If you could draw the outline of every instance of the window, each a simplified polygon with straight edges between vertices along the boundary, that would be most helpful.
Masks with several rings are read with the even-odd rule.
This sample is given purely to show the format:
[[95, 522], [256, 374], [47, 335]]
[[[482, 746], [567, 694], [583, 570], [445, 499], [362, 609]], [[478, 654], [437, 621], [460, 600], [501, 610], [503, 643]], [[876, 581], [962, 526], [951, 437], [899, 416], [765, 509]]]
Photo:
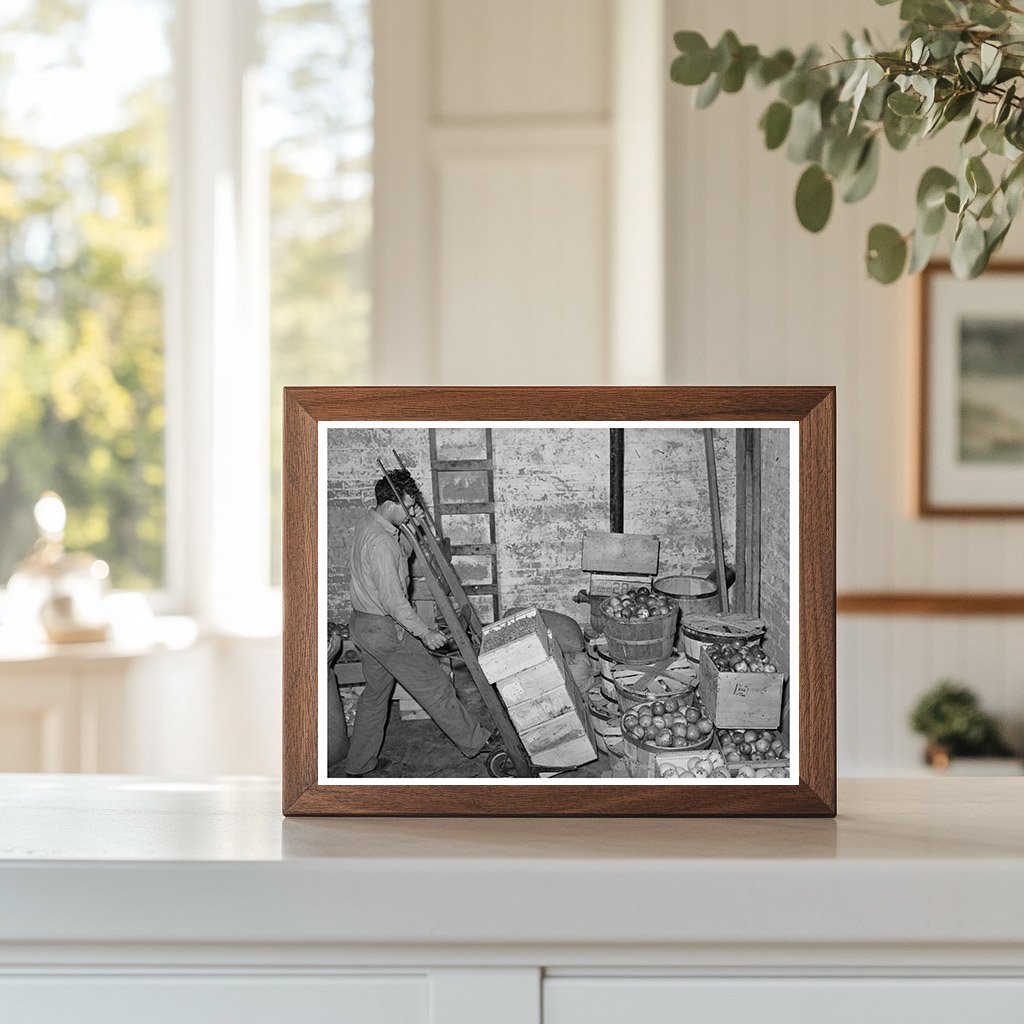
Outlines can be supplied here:
[[30, 0], [7, 0], [0, 15], [0, 518], [0, 587], [36, 539], [31, 509], [44, 490], [58, 490], [69, 508], [67, 546], [88, 550], [107, 561], [117, 587], [156, 588], [164, 583], [165, 525], [163, 266], [167, 247], [168, 201], [168, 124], [171, 84], [171, 0], [87, 0], [74, 4]]
[[271, 518], [271, 564], [274, 582], [279, 582], [281, 482], [281, 388], [285, 385], [366, 383], [368, 373], [371, 300], [369, 267], [372, 205], [372, 44], [370, 0], [327, 0], [315, 4], [298, 0], [262, 0], [262, 134], [269, 165], [269, 339]]
[[8, 0], [0, 11], [0, 588], [36, 538], [31, 509], [43, 490], [57, 490], [68, 505], [67, 545], [106, 559], [114, 587], [170, 592], [159, 606], [191, 612], [227, 629], [271, 628], [280, 555], [281, 387], [290, 384], [366, 382], [369, 359], [373, 117], [371, 0]]

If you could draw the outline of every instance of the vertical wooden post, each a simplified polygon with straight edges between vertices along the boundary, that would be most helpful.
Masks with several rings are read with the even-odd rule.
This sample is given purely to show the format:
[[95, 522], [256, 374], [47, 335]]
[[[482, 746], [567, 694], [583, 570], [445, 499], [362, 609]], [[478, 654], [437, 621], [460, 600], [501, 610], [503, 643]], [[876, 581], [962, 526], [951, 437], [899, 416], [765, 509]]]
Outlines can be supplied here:
[[744, 610], [749, 616], [757, 617], [760, 613], [761, 506], [761, 438], [757, 429], [738, 429], [737, 433], [736, 458], [737, 485], [736, 528], [737, 571], [737, 590]]
[[720, 502], [717, 477], [716, 461], [713, 442], [713, 431], [706, 427], [703, 431], [704, 436], [713, 539], [721, 609], [725, 613], [729, 612], [728, 589], [724, 554], [724, 542], [722, 528]]
[[612, 428], [610, 432], [610, 477], [609, 481], [610, 509], [610, 533], [623, 533], [624, 526], [624, 428]]
[[746, 428], [737, 428], [736, 433], [735, 453], [736, 497], [735, 520], [736, 583], [735, 592], [738, 596], [739, 607], [749, 615], [752, 611], [747, 600], [747, 581], [749, 572], [748, 525], [749, 481], [747, 471], [747, 436], [750, 431]]

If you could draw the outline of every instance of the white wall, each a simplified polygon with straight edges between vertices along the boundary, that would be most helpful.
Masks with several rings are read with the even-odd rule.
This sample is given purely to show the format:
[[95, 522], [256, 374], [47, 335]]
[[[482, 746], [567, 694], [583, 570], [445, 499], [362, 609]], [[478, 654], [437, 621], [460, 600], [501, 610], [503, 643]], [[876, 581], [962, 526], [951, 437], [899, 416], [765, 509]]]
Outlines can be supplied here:
[[[661, 79], [657, 69], [663, 33], [661, 0], [377, 0], [374, 11], [378, 63], [375, 93], [374, 378], [387, 384], [595, 384], [621, 380], [656, 383], [661, 375], [661, 193], [644, 187], [661, 172]], [[622, 239], [630, 239], [627, 261], [615, 260]], [[626, 38], [634, 59], [624, 59], [618, 48]]]
[[[709, 111], [693, 111], [690, 92], [667, 82], [672, 30], [690, 26], [716, 38], [725, 27], [766, 46], [835, 40], [843, 27], [894, 25], [894, 11], [863, 0], [718, 1], [690, 0], [376, 0], [377, 92], [374, 371], [378, 383], [532, 383], [836, 384], [839, 389], [839, 589], [1024, 590], [1024, 529], [1019, 522], [920, 522], [908, 514], [912, 284], [882, 288], [866, 280], [861, 257], [867, 227], [878, 219], [908, 225], [918, 175], [944, 140], [915, 152], [883, 155], [882, 186], [864, 204], [840, 208], [821, 236], [807, 235], [796, 222], [790, 197], [800, 170], [762, 147], [755, 124], [769, 98], [756, 90], [720, 98]], [[906, 713], [920, 692], [944, 674], [964, 679], [1024, 737], [1024, 624], [1021, 620], [839, 619], [839, 766], [842, 774], [896, 774], [914, 770], [920, 745], [905, 726]], [[277, 773], [280, 762], [279, 640], [220, 642], [205, 654], [210, 678], [169, 678], [159, 703], [147, 708], [155, 744], [141, 753], [154, 770], [182, 773]], [[1021, 231], [1011, 234], [1006, 253], [1022, 255]]]
[[[862, 257], [867, 229], [880, 220], [911, 228], [916, 183], [925, 166], [945, 158], [956, 132], [899, 155], [885, 150], [878, 192], [854, 207], [838, 203], [831, 224], [817, 237], [804, 231], [796, 221], [791, 198], [800, 169], [779, 152], [765, 152], [755, 123], [772, 96], [756, 89], [720, 98], [705, 112], [692, 109], [692, 91], [667, 85], [667, 348], [669, 384], [835, 384], [838, 389], [838, 577], [840, 590], [1024, 590], [1024, 525], [1019, 521], [921, 521], [909, 513], [914, 284], [907, 279], [885, 289], [866, 278]], [[1024, 622], [1020, 619], [839, 618], [839, 761], [842, 774], [894, 774], [915, 768], [922, 744], [906, 728], [907, 712], [920, 693], [942, 676], [952, 675], [974, 686], [990, 709], [1008, 718], [1016, 741], [1024, 735]], [[895, 38], [896, 8], [879, 9], [867, 0], [783, 0], [761, 5], [746, 0], [668, 0], [668, 30], [696, 29], [715, 41], [726, 27], [763, 48], [836, 42], [843, 28], [882, 27], [876, 38]], [[1019, 224], [1008, 238], [1005, 255], [1020, 255], [1024, 247]]]

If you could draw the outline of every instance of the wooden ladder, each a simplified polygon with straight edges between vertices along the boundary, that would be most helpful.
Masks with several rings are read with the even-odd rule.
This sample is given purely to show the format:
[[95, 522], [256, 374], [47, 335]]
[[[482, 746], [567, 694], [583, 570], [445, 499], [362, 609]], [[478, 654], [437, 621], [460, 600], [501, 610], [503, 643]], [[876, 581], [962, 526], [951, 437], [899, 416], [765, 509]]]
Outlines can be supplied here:
[[[499, 593], [492, 441], [492, 429], [485, 429], [485, 457], [481, 459], [442, 459], [438, 457], [437, 429], [429, 429], [429, 443], [434, 501], [434, 522], [440, 539], [446, 537], [445, 518], [455, 516], [485, 517], [487, 524], [487, 541], [483, 543], [451, 544], [450, 551], [452, 558], [485, 556], [489, 558], [490, 570], [490, 583], [465, 585], [464, 590], [471, 597], [491, 597], [491, 621], [497, 621], [500, 616], [500, 597]], [[442, 476], [456, 473], [483, 474], [486, 484], [484, 502], [444, 502], [442, 495]]]

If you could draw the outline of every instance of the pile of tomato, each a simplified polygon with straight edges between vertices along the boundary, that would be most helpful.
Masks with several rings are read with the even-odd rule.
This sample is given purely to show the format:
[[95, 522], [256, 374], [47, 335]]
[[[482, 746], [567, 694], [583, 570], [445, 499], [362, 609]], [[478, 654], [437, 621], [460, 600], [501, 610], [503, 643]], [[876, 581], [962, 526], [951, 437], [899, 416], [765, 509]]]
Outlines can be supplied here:
[[630, 620], [635, 619], [639, 620], [673, 614], [677, 611], [678, 607], [676, 603], [664, 595], [652, 593], [648, 587], [638, 587], [607, 599], [601, 605], [603, 614], [611, 618]]

